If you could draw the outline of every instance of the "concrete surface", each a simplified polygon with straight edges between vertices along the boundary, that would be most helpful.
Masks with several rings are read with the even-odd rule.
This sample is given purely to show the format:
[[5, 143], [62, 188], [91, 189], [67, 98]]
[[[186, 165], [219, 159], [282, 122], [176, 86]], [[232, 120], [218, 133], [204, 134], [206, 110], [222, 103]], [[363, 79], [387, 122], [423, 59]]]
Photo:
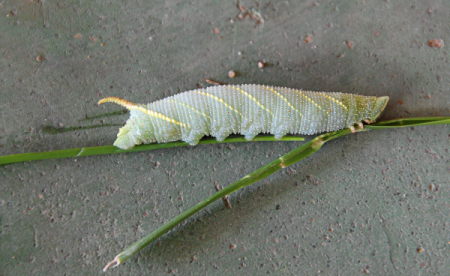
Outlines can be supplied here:
[[[242, 12], [233, 1], [54, 1], [9, 0], [0, 2], [0, 154], [111, 144], [119, 127], [108, 127], [61, 132], [74, 127], [108, 123], [122, 124], [127, 115], [106, 117], [82, 122], [84, 117], [120, 110], [112, 105], [96, 107], [98, 98], [115, 95], [139, 102], [148, 102], [205, 84], [205, 78], [232, 83], [259, 83], [317, 90], [354, 92], [366, 95], [387, 95], [392, 98], [383, 118], [449, 114], [450, 93], [449, 86], [450, 1], [362, 1], [241, 1]], [[450, 267], [449, 156], [449, 127], [433, 126], [357, 134], [331, 143], [313, 157], [232, 196], [233, 209], [227, 210], [220, 201], [122, 266], [110, 271], [108, 275], [362, 275], [448, 275]], [[214, 191], [214, 183], [225, 185], [296, 147], [298, 143], [249, 143], [249, 144], [202, 146], [133, 154], [47, 161], [9, 165], [0, 168], [0, 275], [100, 275], [102, 266], [124, 247]], [[442, 39], [447, 45], [441, 48], [427, 46], [430, 39]], [[227, 79], [229, 69], [239, 72], [235, 79]], [[260, 70], [256, 63], [263, 59], [270, 65]], [[49, 127], [58, 127], [61, 133], [51, 134]]]

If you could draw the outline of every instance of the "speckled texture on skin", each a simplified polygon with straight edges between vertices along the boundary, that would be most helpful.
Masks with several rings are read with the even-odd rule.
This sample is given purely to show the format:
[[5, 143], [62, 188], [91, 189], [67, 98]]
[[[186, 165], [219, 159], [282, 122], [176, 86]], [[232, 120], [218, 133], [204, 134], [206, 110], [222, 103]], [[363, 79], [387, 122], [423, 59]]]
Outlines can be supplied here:
[[[345, 91], [377, 96], [388, 95], [391, 99], [383, 118], [449, 114], [449, 76], [450, 6], [447, 0], [425, 1], [240, 1], [241, 5], [258, 12], [264, 22], [237, 9], [235, 1], [4, 1], [0, 7], [0, 143], [0, 154], [111, 144], [118, 128], [99, 128], [52, 135], [41, 131], [44, 125], [65, 126], [89, 125], [90, 121], [78, 121], [86, 116], [114, 110], [111, 106], [98, 108], [95, 103], [102, 97], [113, 95], [144, 102], [158, 99], [193, 88], [205, 78], [234, 83], [256, 83], [324, 91]], [[108, 275], [249, 275], [315, 275], [319, 274], [358, 275], [368, 272], [372, 275], [445, 275], [450, 265], [448, 242], [450, 190], [448, 180], [449, 128], [444, 125], [355, 134], [332, 142], [312, 157], [232, 196], [233, 209], [226, 209], [218, 202], [122, 266], [110, 271]], [[295, 147], [298, 143], [251, 143], [245, 144], [190, 147], [143, 153], [18, 164], [0, 167], [0, 275], [95, 275], [121, 249], [213, 192], [215, 182], [224, 186]], [[126, 115], [93, 120], [123, 124]], [[430, 39], [443, 39], [444, 48], [432, 48], [426, 44]], [[232, 80], [226, 76], [230, 69], [240, 73]], [[262, 70], [256, 65], [261, 59], [268, 63]], [[312, 36], [309, 43], [304, 42], [305, 36]]]
[[218, 85], [184, 92], [146, 104], [138, 104], [116, 97], [109, 97], [102, 99], [99, 103], [111, 102], [124, 106], [130, 110], [130, 116], [125, 125], [119, 129], [114, 145], [122, 149], [128, 149], [140, 144], [163, 143], [181, 140], [195, 146], [203, 136], [213, 136], [220, 142], [232, 134], [244, 135], [247, 140], [251, 140], [261, 133], [274, 135], [275, 139], [280, 139], [287, 134], [299, 134], [310, 135], [353, 127], [364, 120], [375, 122], [388, 103], [389, 97], [378, 97], [336, 92], [329, 92], [307, 91], [297, 89], [254, 84], [245, 84], [241, 85]]

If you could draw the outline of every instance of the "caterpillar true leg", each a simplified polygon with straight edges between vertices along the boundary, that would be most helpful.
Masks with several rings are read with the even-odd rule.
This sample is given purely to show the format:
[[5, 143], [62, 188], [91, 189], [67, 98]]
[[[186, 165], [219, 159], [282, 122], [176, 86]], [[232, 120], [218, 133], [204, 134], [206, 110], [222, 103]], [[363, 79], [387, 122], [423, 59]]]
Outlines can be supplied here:
[[352, 127], [351, 125], [349, 128], [352, 133], [356, 133], [358, 131], [363, 129], [364, 127], [362, 123], [363, 122], [359, 122], [355, 123]]

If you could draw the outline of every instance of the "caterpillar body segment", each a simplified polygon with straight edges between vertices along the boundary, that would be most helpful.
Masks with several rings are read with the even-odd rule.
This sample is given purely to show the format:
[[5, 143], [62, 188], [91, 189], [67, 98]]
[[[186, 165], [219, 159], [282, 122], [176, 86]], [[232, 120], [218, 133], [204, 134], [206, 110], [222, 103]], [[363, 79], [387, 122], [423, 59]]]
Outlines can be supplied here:
[[139, 144], [160, 143], [182, 140], [194, 146], [204, 136], [212, 136], [221, 141], [231, 134], [241, 134], [250, 140], [260, 133], [271, 133], [278, 139], [287, 134], [301, 134], [308, 135], [347, 128], [364, 121], [374, 122], [384, 109], [389, 99], [388, 97], [377, 97], [335, 92], [314, 92], [288, 88], [251, 84], [246, 85], [224, 85], [192, 90], [174, 95], [145, 105], [137, 104], [115, 97], [110, 97], [100, 100], [99, 104], [107, 102], [113, 102], [126, 107], [130, 110], [130, 117], [124, 126], [120, 130], [114, 145], [123, 149], [127, 149]]

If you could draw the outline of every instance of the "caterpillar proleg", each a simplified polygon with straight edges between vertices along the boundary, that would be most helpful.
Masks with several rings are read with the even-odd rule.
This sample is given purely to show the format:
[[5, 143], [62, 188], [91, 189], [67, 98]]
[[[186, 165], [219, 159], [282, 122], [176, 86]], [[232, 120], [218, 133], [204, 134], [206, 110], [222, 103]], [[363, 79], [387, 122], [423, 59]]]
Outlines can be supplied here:
[[250, 140], [260, 133], [271, 133], [278, 139], [287, 134], [299, 134], [310, 135], [318, 133], [348, 128], [363, 121], [375, 121], [387, 105], [389, 97], [364, 96], [353, 94], [334, 92], [316, 92], [280, 87], [252, 84], [245, 85], [222, 85], [188, 91], [147, 104], [137, 104], [115, 97], [109, 97], [99, 100], [99, 104], [111, 102], [121, 105], [130, 110], [130, 117], [117, 135], [114, 145], [123, 149], [128, 149], [136, 145], [156, 142], [161, 143], [182, 140], [192, 145], [197, 144], [202, 137], [209, 135], [221, 141], [231, 134], [243, 134], [246, 139]]

